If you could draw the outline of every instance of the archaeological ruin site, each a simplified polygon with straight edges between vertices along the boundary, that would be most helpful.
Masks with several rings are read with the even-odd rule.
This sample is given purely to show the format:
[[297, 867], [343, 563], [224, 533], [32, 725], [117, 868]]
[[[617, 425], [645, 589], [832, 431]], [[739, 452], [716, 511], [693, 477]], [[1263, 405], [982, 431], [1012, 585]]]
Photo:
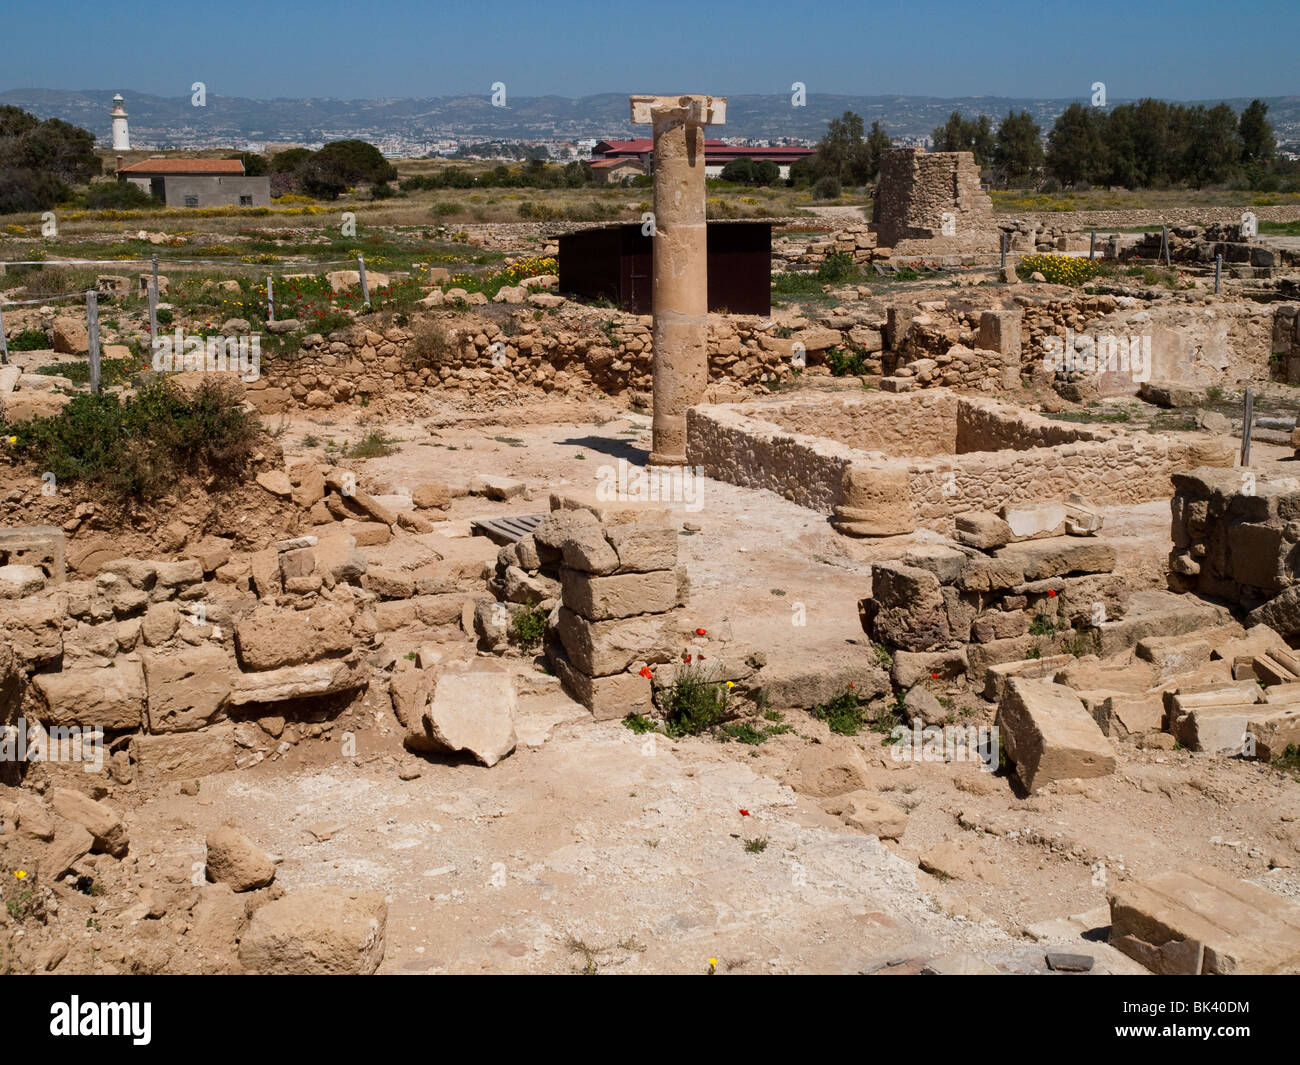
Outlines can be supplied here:
[[[1300, 974], [1300, 195], [1088, 199], [1060, 208], [1001, 192], [974, 150], [888, 145], [864, 189], [798, 197], [778, 182], [763, 213], [727, 213], [742, 195], [705, 166], [744, 110], [721, 95], [631, 95], [623, 123], [643, 139], [609, 179], [607, 217], [546, 216], [532, 187], [502, 194], [519, 218], [429, 222], [432, 202], [369, 195], [271, 192], [270, 206], [57, 208], [0, 218], [0, 968], [18, 974]], [[145, 153], [141, 182], [199, 188], [202, 159], [168, 169]], [[750, 297], [771, 313], [734, 313]]]

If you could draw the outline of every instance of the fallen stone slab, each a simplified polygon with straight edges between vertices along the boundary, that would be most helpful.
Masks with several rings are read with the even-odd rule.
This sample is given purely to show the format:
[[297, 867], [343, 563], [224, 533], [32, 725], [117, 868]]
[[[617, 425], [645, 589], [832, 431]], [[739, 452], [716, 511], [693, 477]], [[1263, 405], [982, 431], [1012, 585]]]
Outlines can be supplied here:
[[1139, 395], [1145, 401], [1164, 408], [1193, 408], [1204, 404], [1206, 397], [1204, 389], [1167, 381], [1144, 381], [1139, 386]]
[[356, 892], [330, 886], [300, 889], [257, 909], [239, 944], [239, 959], [244, 968], [257, 973], [280, 975], [371, 975], [379, 968], [384, 956], [387, 908], [383, 895], [376, 892]]
[[1115, 758], [1109, 742], [1074, 691], [1063, 686], [1040, 680], [1013, 677], [1008, 679], [995, 719], [1001, 742], [1008, 758], [1015, 766], [1015, 775], [1030, 793], [1052, 781], [1103, 776], [1115, 772]]
[[[1011, 677], [1023, 677], [1029, 679], [1046, 679], [1053, 678], [1062, 683], [1059, 673], [1062, 669], [1078, 661], [1072, 654], [1059, 654], [990, 665], [984, 672], [983, 698], [998, 703], [1004, 695], [1007, 680]], [[1070, 687], [1079, 687], [1070, 683]]]
[[60, 788], [53, 791], [50, 801], [54, 812], [59, 816], [84, 828], [92, 837], [92, 850], [99, 853], [107, 853], [117, 857], [125, 856], [129, 843], [129, 833], [120, 816], [112, 808], [77, 791]]
[[982, 550], [993, 550], [1011, 543], [1013, 533], [1006, 521], [994, 514], [984, 511], [968, 511], [955, 516], [956, 539], [965, 545]]
[[528, 488], [525, 482], [503, 476], [484, 474], [471, 476], [469, 483], [469, 492], [473, 495], [480, 495], [491, 500], [505, 502], [517, 497], [524, 496]]
[[1249, 748], [1250, 723], [1258, 712], [1255, 703], [1241, 702], [1233, 705], [1216, 705], [1195, 707], [1173, 719], [1169, 730], [1181, 744], [1189, 750], [1224, 755], [1244, 754]]
[[1110, 944], [1158, 974], [1188, 975], [1280, 974], [1300, 972], [1300, 908], [1267, 890], [1206, 867], [1162, 873], [1144, 881], [1121, 882], [1109, 896], [1111, 912]]
[[1155, 683], [1159, 684], [1176, 675], [1191, 672], [1210, 661], [1212, 650], [1210, 643], [1203, 639], [1186, 636], [1168, 636], [1164, 637], [1148, 637], [1138, 641], [1136, 651], [1138, 658], [1151, 663], [1155, 669]]
[[453, 752], [466, 752], [489, 768], [514, 751], [517, 741], [515, 722], [517, 699], [515, 677], [504, 671], [479, 669], [464, 671], [448, 670], [438, 679], [431, 702], [422, 716], [426, 734], [441, 749]]
[[1011, 530], [1012, 542], [1041, 538], [1065, 536], [1067, 515], [1064, 505], [1058, 501], [1031, 506], [1006, 504], [1000, 508], [999, 515]]
[[1265, 713], [1262, 707], [1257, 707], [1257, 715], [1251, 718], [1246, 727], [1248, 753], [1261, 761], [1270, 762], [1280, 757], [1291, 746], [1300, 747], [1300, 706], [1283, 706], [1274, 711]]

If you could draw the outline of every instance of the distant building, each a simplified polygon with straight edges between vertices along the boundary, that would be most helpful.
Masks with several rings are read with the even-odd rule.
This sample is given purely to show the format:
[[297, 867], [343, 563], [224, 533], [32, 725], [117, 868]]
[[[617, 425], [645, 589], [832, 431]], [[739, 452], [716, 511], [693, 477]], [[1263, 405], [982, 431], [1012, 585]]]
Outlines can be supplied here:
[[112, 147], [114, 151], [130, 151], [128, 124], [128, 115], [124, 107], [124, 99], [119, 92], [113, 98], [113, 107], [110, 113], [112, 128]]
[[242, 160], [236, 159], [202, 159], [152, 158], [120, 168], [117, 179], [135, 184], [169, 206], [186, 207], [206, 207], [229, 206], [255, 207], [270, 206], [269, 176], [246, 176]]
[[604, 184], [616, 184], [629, 177], [644, 175], [648, 172], [646, 166], [636, 157], [617, 157], [597, 160], [590, 164], [597, 181]]
[[[729, 145], [720, 140], [705, 139], [705, 172], [707, 177], [717, 178], [727, 163], [736, 159], [769, 160], [777, 164], [782, 179], [788, 179], [790, 167], [795, 162], [809, 158], [815, 154], [815, 149], [799, 147], [741, 147]], [[648, 173], [653, 172], [653, 141], [650, 137], [624, 141], [599, 141], [592, 150], [593, 167], [596, 161], [616, 159], [637, 159]]]

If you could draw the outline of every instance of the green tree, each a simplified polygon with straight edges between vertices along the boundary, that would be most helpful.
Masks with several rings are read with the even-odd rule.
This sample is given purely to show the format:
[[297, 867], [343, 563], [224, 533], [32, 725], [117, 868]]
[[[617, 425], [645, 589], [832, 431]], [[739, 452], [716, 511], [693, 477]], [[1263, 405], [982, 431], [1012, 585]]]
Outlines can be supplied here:
[[29, 122], [9, 112], [0, 117], [0, 129], [16, 131], [0, 137], [0, 167], [31, 170], [52, 175], [65, 182], [83, 182], [102, 173], [102, 162], [94, 151], [94, 136], [87, 131], [58, 119]]
[[1238, 123], [1238, 131], [1242, 144], [1242, 162], [1266, 164], [1273, 160], [1275, 145], [1273, 129], [1267, 118], [1268, 105], [1258, 99], [1254, 99], [1242, 113]]
[[780, 167], [775, 161], [768, 159], [759, 159], [754, 162], [753, 170], [754, 174], [753, 180], [756, 185], [763, 186], [770, 186], [780, 180]]
[[268, 159], [263, 155], [251, 152], [244, 152], [239, 154], [247, 176], [263, 176], [269, 173]]
[[884, 155], [892, 146], [891, 139], [878, 121], [874, 121], [866, 141], [869, 172], [869, 180], [875, 180], [879, 175], [880, 166]]
[[1184, 178], [1198, 187], [1207, 184], [1216, 184], [1224, 181], [1242, 156], [1242, 140], [1238, 131], [1237, 117], [1225, 102], [1207, 110], [1199, 106], [1191, 110], [1189, 136], [1186, 141]]
[[1027, 111], [1009, 112], [998, 128], [992, 162], [1007, 185], [1022, 186], [1036, 182], [1043, 167], [1044, 159], [1040, 128]]
[[720, 174], [720, 178], [725, 181], [743, 184], [753, 184], [755, 179], [754, 161], [747, 157], [742, 157], [732, 160], [725, 164]]
[[73, 192], [54, 175], [31, 170], [0, 167], [0, 215], [36, 211], [45, 211], [70, 198]]
[[397, 176], [396, 169], [387, 161], [376, 147], [362, 140], [350, 139], [327, 143], [313, 156], [313, 161], [332, 167], [343, 177], [347, 185], [382, 183], [395, 180]]
[[270, 159], [269, 167], [270, 173], [283, 173], [296, 171], [315, 154], [309, 149], [300, 147], [287, 149], [276, 154]]
[[1096, 183], [1103, 175], [1105, 145], [1103, 135], [1106, 121], [1101, 111], [1073, 102], [1057, 119], [1049, 135], [1045, 161], [1048, 172], [1065, 186]]
[[39, 119], [17, 107], [10, 105], [0, 106], [0, 139], [21, 136], [29, 132], [39, 124]]
[[985, 115], [979, 115], [977, 119], [968, 120], [955, 110], [944, 125], [935, 129], [932, 133], [933, 150], [941, 152], [960, 151], [972, 152], [978, 165], [982, 168], [993, 163], [996, 140], [990, 119]]
[[842, 184], [855, 185], [865, 185], [873, 176], [867, 144], [864, 140], [864, 124], [861, 117], [847, 110], [840, 118], [830, 120], [826, 134], [818, 144], [812, 166], [815, 178], [834, 177]]

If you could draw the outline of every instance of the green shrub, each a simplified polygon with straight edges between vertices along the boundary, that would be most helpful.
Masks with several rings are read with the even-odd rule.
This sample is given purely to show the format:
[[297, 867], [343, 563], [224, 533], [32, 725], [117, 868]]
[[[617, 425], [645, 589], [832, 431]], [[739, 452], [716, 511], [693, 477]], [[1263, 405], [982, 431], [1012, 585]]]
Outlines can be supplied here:
[[547, 613], [539, 604], [525, 606], [516, 612], [511, 619], [510, 638], [524, 651], [534, 650], [541, 645], [547, 622]]
[[1288, 773], [1300, 781], [1300, 746], [1292, 744], [1287, 746], [1285, 750], [1273, 761], [1272, 765], [1279, 770]]
[[696, 735], [720, 723], [727, 717], [729, 705], [728, 691], [724, 685], [713, 679], [711, 671], [699, 666], [687, 665], [680, 670], [674, 683], [663, 696], [668, 736]]
[[812, 187], [811, 192], [814, 199], [838, 199], [841, 194], [841, 186], [839, 180], [833, 176], [827, 175], [817, 180]]
[[833, 376], [859, 376], [867, 372], [865, 364], [866, 353], [854, 347], [841, 347], [837, 346], [829, 350], [827, 354], [827, 364]]
[[415, 329], [410, 343], [403, 355], [403, 362], [413, 369], [436, 368], [456, 357], [456, 351], [448, 339], [446, 332], [441, 325], [433, 321], [425, 321]]
[[85, 195], [85, 206], [92, 210], [109, 209], [132, 209], [162, 206], [159, 201], [136, 185], [129, 181], [105, 181], [92, 184]]
[[842, 252], [836, 252], [829, 255], [820, 265], [817, 272], [817, 279], [823, 283], [835, 283], [859, 277], [859, 272], [850, 254]]
[[7, 346], [10, 351], [19, 351], [42, 350], [49, 348], [50, 342], [43, 330], [34, 328], [23, 329], [16, 337], [7, 341]]
[[76, 395], [57, 415], [6, 427], [0, 418], [0, 435], [16, 438], [10, 449], [18, 457], [54, 474], [57, 481], [90, 483], [116, 498], [154, 499], [171, 491], [183, 474], [212, 476], [223, 482], [245, 479], [262, 429], [256, 417], [245, 412], [239, 393], [226, 381], [205, 381], [191, 395], [183, 392], [166, 379], [160, 379], [124, 399], [110, 393]]
[[391, 441], [379, 432], [372, 432], [365, 438], [357, 443], [346, 453], [346, 457], [354, 459], [366, 459], [386, 456], [396, 453], [397, 448], [393, 447]]
[[846, 688], [844, 692], [828, 702], [814, 706], [810, 711], [813, 716], [826, 722], [832, 732], [843, 735], [856, 735], [864, 725], [865, 719], [862, 703], [854, 688]]

